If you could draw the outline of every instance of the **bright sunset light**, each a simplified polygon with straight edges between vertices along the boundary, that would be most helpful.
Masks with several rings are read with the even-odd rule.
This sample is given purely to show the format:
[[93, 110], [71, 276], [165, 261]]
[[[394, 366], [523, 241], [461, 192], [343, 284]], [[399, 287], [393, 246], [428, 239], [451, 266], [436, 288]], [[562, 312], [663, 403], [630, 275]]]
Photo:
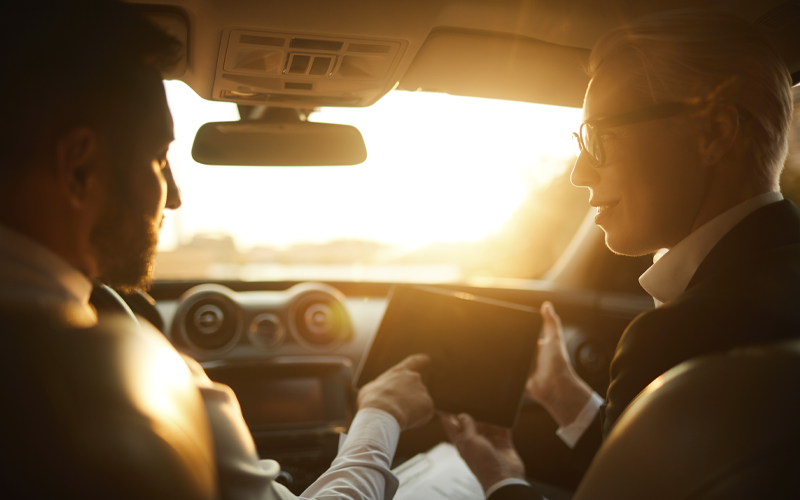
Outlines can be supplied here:
[[499, 229], [531, 189], [562, 173], [570, 157], [574, 159], [569, 134], [578, 128], [582, 111], [578, 109], [428, 93], [392, 92], [369, 108], [325, 108], [310, 117], [314, 121], [355, 125], [364, 136], [369, 156], [364, 164], [350, 167], [228, 167], [197, 165], [189, 153], [196, 130], [208, 121], [236, 121], [239, 117], [235, 104], [204, 101], [182, 82], [164, 82], [175, 123], [176, 139], [169, 151], [170, 162], [183, 193], [184, 206], [176, 212], [168, 212], [159, 247], [167, 251], [196, 233], [222, 233], [231, 235], [243, 250], [259, 244], [283, 248], [296, 243], [317, 243], [347, 239], [373, 241], [411, 249], [432, 242], [475, 241]]

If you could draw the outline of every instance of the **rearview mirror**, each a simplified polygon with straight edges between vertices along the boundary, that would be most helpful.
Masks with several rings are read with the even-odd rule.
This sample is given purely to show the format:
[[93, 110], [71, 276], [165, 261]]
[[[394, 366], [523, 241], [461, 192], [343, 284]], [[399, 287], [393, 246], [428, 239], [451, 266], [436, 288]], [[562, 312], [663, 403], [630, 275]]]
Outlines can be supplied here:
[[192, 149], [192, 157], [199, 163], [211, 165], [260, 166], [333, 166], [354, 165], [364, 162], [367, 156], [366, 147], [361, 133], [354, 127], [347, 125], [295, 121], [288, 123], [277, 123], [258, 120], [244, 120], [237, 122], [213, 122], [204, 124], [197, 132]]

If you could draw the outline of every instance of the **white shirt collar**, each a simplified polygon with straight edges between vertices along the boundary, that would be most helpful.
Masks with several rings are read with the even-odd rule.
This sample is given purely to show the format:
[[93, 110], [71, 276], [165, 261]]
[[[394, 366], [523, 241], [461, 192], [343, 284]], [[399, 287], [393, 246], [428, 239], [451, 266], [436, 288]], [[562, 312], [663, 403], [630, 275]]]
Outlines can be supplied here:
[[783, 199], [781, 192], [769, 192], [751, 198], [735, 206], [711, 220], [687, 236], [667, 252], [639, 277], [639, 284], [654, 298], [656, 308], [683, 293], [702, 262], [717, 243], [735, 226], [750, 214], [766, 205], [777, 202]]
[[21, 234], [0, 225], [0, 300], [5, 301], [35, 303], [40, 305], [57, 307], [68, 306], [73, 311], [78, 310], [81, 316], [86, 315], [86, 319], [96, 319], [96, 313], [89, 302], [93, 287], [92, 283], [87, 277], [49, 249]]

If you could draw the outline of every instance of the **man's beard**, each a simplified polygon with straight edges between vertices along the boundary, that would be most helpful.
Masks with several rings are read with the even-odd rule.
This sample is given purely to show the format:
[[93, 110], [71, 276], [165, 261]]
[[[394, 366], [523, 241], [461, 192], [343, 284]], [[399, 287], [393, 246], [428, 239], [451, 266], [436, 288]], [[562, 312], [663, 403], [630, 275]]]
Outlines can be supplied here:
[[100, 274], [99, 279], [103, 283], [124, 293], [129, 293], [139, 290], [146, 290], [151, 283], [156, 245], [158, 241], [157, 226], [153, 216], [144, 214], [135, 196], [124, 182], [114, 182], [120, 179], [113, 179], [110, 184], [108, 205], [92, 231], [91, 242], [96, 256]]

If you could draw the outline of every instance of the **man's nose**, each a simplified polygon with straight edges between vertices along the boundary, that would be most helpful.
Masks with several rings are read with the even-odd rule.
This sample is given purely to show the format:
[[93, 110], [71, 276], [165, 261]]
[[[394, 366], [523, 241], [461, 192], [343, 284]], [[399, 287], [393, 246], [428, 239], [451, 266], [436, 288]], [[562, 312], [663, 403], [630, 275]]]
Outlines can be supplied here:
[[599, 179], [598, 169], [593, 166], [586, 156], [588, 153], [584, 152], [579, 154], [574, 165], [570, 178], [572, 184], [577, 187], [590, 187], [596, 184]]
[[169, 165], [163, 169], [163, 174], [167, 184], [167, 193], [166, 208], [173, 210], [179, 208], [182, 204], [180, 188], [178, 186], [175, 180], [170, 166]]

